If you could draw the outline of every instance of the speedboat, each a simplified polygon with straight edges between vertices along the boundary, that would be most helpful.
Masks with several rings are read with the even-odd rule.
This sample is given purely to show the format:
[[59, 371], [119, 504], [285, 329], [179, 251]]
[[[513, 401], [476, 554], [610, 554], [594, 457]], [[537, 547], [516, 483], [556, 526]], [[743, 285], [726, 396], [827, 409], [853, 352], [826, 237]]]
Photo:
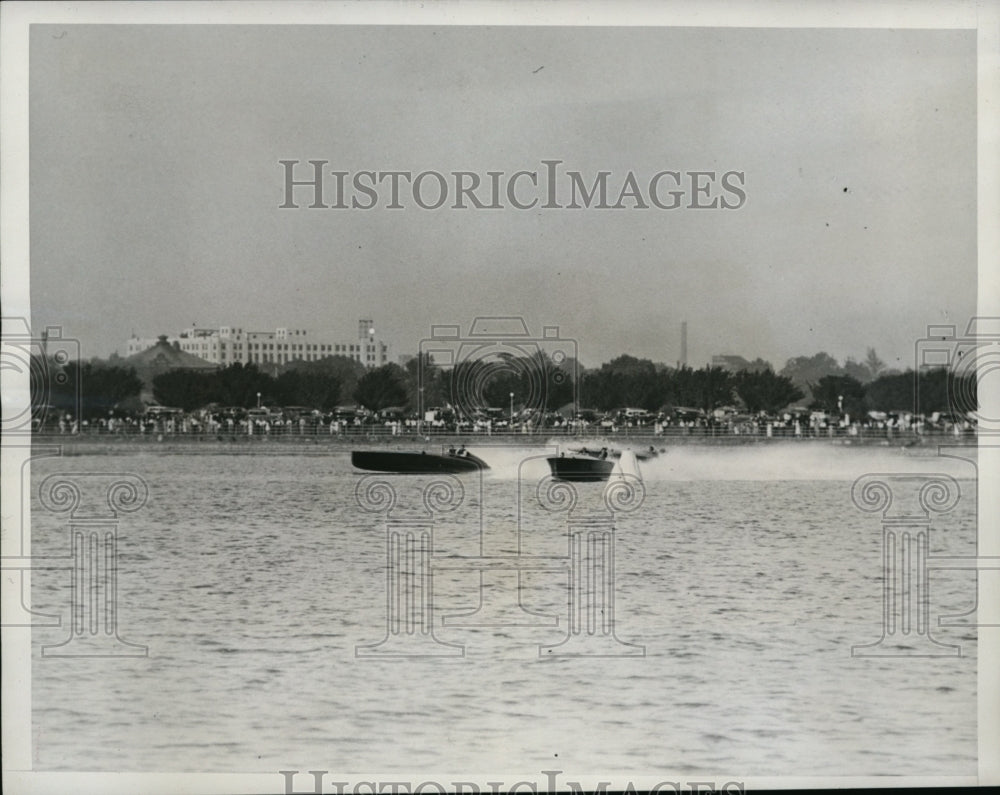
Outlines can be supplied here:
[[370, 451], [352, 451], [351, 458], [353, 467], [366, 470], [406, 474], [435, 473], [461, 473], [490, 469], [485, 461], [470, 453], [464, 451], [435, 454], [422, 451]]
[[563, 455], [550, 457], [546, 459], [553, 477], [557, 480], [573, 482], [596, 482], [608, 480], [614, 468], [614, 462], [608, 459], [608, 453], [606, 448], [599, 452], [587, 451], [585, 447], [582, 451], [578, 449], [577, 454], [568, 456]]

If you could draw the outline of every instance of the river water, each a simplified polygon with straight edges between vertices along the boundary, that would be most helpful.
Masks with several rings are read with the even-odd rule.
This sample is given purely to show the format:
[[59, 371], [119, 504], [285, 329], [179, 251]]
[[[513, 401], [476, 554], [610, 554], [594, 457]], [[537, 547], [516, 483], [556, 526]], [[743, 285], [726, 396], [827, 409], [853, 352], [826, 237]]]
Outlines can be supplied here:
[[[67, 638], [71, 579], [64, 569], [32, 574], [33, 607], [63, 617], [63, 626], [33, 630], [33, 749], [35, 770], [205, 771], [274, 772], [278, 770], [480, 771], [561, 769], [577, 773], [678, 771], [745, 775], [974, 775], [976, 771], [976, 629], [936, 626], [938, 616], [969, 611], [976, 597], [973, 573], [933, 571], [929, 607], [937, 641], [961, 646], [962, 657], [852, 657], [851, 648], [882, 636], [882, 532], [879, 514], [862, 513], [851, 500], [851, 484], [863, 473], [946, 472], [957, 478], [963, 493], [954, 510], [932, 517], [931, 555], [975, 554], [975, 472], [971, 464], [924, 451], [791, 443], [769, 446], [671, 448], [656, 460], [640, 463], [645, 496], [632, 512], [615, 514], [614, 637], [601, 657], [564, 655], [568, 613], [567, 513], [539, 508], [537, 485], [547, 472], [540, 449], [473, 448], [493, 465], [483, 477], [461, 476], [462, 504], [437, 517], [433, 532], [433, 636], [420, 635], [431, 657], [364, 655], [388, 633], [386, 516], [361, 510], [348, 450], [320, 455], [133, 454], [41, 459], [31, 465], [34, 485], [53, 473], [128, 473], [143, 479], [150, 493], [144, 508], [122, 516], [118, 530], [118, 633], [123, 640], [149, 647], [147, 657], [48, 657], [40, 649]], [[34, 487], [31, 549], [34, 555], [69, 555], [67, 520], [40, 505]], [[419, 479], [388, 476], [397, 491], [396, 519], [417, 516]], [[481, 570], [461, 559], [508, 558], [519, 550], [542, 565]], [[595, 506], [604, 486], [578, 486], [579, 511]]]

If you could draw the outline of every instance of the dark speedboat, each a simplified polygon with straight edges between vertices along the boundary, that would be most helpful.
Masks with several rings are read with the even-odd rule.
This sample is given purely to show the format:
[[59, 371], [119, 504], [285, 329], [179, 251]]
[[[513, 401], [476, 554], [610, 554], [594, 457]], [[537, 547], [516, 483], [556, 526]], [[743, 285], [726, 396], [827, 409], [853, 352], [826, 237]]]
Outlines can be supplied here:
[[396, 451], [352, 451], [352, 465], [356, 468], [373, 471], [416, 474], [425, 473], [460, 473], [489, 469], [488, 465], [481, 459], [467, 452], [439, 454], [432, 454], [424, 452]]
[[567, 456], [563, 455], [546, 458], [552, 475], [557, 480], [573, 482], [592, 482], [607, 481], [614, 468], [614, 462], [607, 459], [607, 450], [605, 449], [599, 453], [583, 452], [579, 455]]

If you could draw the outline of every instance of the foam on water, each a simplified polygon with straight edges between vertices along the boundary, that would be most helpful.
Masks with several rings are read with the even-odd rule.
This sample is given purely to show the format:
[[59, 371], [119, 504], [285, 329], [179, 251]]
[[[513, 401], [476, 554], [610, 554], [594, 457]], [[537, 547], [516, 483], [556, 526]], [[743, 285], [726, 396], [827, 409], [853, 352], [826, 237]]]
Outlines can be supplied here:
[[[669, 447], [656, 458], [642, 462], [642, 472], [645, 479], [676, 481], [772, 481], [805, 480], [834, 481], [852, 480], [866, 473], [945, 473], [957, 478], [974, 477], [975, 473], [972, 463], [952, 457], [937, 455], [937, 450], [918, 450], [896, 447], [859, 447], [818, 442], [801, 442], [789, 444], [729, 447], [707, 447], [691, 446]], [[974, 456], [976, 452], [969, 447], [968, 452]]]
[[545, 458], [565, 451], [565, 448], [547, 444], [534, 446], [490, 445], [477, 446], [469, 445], [468, 450], [485, 461], [491, 468], [486, 474], [489, 479], [511, 480], [522, 479], [538, 480], [550, 472]]
[[[597, 438], [586, 443], [591, 448], [609, 447], [623, 450], [623, 456], [615, 470], [640, 474], [643, 479], [655, 481], [785, 481], [790, 480], [849, 481], [867, 473], [945, 473], [957, 478], [975, 478], [974, 466], [965, 457], [975, 460], [975, 447], [962, 448], [960, 456], [942, 454], [935, 448], [907, 448], [896, 446], [861, 446], [822, 441], [803, 441], [754, 445], [682, 445], [658, 446], [659, 456], [638, 462], [632, 449], [647, 449], [647, 444], [632, 447]], [[470, 451], [484, 459], [491, 467], [489, 477], [498, 479], [539, 478], [548, 473], [545, 457], [579, 447], [583, 443], [549, 439], [544, 446], [470, 446]]]

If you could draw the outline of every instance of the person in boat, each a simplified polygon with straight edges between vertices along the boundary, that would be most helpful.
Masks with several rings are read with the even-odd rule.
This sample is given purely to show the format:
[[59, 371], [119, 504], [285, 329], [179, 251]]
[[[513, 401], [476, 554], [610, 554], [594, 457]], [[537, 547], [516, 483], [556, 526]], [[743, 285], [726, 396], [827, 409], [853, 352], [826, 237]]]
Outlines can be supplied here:
[[464, 444], [463, 444], [458, 451], [457, 455], [461, 456], [465, 456], [467, 453]]
[[456, 449], [453, 444], [449, 449], [449, 455], [455, 455], [456, 453]]
[[607, 458], [608, 454], [608, 450], [606, 447], [602, 448], [600, 456], [601, 460], [605, 460]]

